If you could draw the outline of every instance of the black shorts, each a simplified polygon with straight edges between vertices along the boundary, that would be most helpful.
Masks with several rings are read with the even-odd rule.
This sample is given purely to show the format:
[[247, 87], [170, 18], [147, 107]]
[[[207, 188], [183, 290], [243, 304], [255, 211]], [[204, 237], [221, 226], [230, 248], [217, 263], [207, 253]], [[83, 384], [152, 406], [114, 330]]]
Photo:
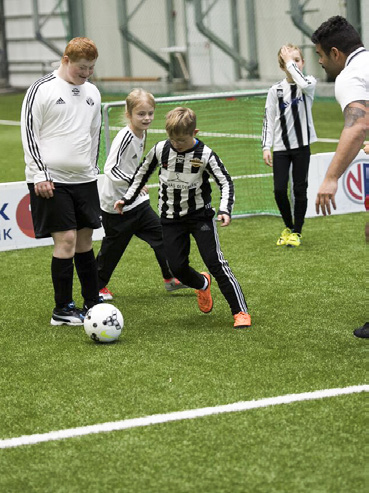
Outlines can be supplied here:
[[52, 233], [73, 230], [79, 230], [85, 228], [97, 229], [101, 227], [101, 212], [97, 185], [97, 181], [87, 183], [70, 185], [68, 184], [54, 183], [55, 188], [53, 198], [46, 199], [36, 195], [33, 184], [28, 183], [28, 187], [30, 194], [31, 211], [35, 235], [36, 239], [50, 237]]

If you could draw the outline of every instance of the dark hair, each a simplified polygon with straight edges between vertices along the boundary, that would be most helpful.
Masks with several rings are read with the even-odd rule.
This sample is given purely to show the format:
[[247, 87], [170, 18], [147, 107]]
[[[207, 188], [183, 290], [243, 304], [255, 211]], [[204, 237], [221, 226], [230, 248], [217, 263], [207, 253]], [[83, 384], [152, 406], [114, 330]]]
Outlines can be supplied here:
[[326, 21], [322, 23], [320, 27], [312, 34], [311, 41], [315, 44], [319, 44], [328, 56], [332, 47], [336, 48], [347, 56], [358, 48], [363, 46], [363, 44], [359, 34], [355, 29], [344, 17], [336, 15], [330, 18]]

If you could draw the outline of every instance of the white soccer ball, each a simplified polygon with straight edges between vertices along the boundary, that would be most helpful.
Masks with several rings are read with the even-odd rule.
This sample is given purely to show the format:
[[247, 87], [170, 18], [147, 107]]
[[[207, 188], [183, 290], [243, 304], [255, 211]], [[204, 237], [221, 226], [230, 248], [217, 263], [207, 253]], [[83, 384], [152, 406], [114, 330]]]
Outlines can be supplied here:
[[84, 321], [84, 330], [89, 337], [96, 342], [108, 343], [116, 341], [120, 336], [124, 326], [124, 319], [122, 313], [114, 305], [106, 303], [101, 303], [94, 306], [87, 311]]

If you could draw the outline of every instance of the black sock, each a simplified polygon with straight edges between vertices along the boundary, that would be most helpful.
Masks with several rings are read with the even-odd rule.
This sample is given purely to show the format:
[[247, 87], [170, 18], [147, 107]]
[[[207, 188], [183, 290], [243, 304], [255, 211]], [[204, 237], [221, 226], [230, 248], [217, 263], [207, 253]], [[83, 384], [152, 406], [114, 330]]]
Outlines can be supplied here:
[[74, 269], [73, 262], [73, 258], [65, 259], [56, 258], [53, 255], [52, 259], [51, 268], [52, 280], [54, 288], [54, 294], [56, 307], [61, 308], [70, 303], [73, 299], [73, 273]]
[[84, 304], [88, 309], [99, 302], [98, 276], [97, 271], [97, 265], [93, 250], [91, 249], [90, 251], [81, 253], [75, 253], [74, 260], [76, 269], [81, 285], [81, 292], [84, 299]]

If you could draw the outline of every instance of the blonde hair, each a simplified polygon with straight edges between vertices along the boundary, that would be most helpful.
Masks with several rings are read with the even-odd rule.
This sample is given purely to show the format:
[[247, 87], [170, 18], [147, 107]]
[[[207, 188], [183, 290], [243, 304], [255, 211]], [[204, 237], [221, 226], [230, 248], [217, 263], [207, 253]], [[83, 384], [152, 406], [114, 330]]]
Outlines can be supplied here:
[[156, 104], [155, 101], [154, 96], [150, 93], [141, 88], [135, 88], [130, 92], [126, 98], [125, 114], [128, 119], [131, 116], [134, 108], [140, 104], [145, 101], [151, 106], [155, 109]]
[[77, 37], [70, 40], [65, 49], [63, 55], [62, 62], [66, 63], [65, 56], [69, 58], [70, 61], [75, 62], [81, 59], [85, 59], [89, 61], [92, 61], [98, 58], [98, 51], [96, 46], [94, 42], [88, 38], [84, 37]]
[[196, 114], [190, 108], [178, 107], [167, 113], [166, 118], [166, 124], [165, 128], [169, 136], [181, 134], [186, 135], [193, 135], [196, 128]]
[[[285, 45], [283, 45], [292, 50], [297, 50], [300, 54], [302, 60], [304, 61], [303, 53], [302, 52], [300, 48], [296, 45], [289, 43]], [[279, 67], [283, 70], [285, 70], [285, 63], [281, 55], [281, 51], [283, 47], [283, 46], [279, 49], [278, 54], [278, 59]]]

